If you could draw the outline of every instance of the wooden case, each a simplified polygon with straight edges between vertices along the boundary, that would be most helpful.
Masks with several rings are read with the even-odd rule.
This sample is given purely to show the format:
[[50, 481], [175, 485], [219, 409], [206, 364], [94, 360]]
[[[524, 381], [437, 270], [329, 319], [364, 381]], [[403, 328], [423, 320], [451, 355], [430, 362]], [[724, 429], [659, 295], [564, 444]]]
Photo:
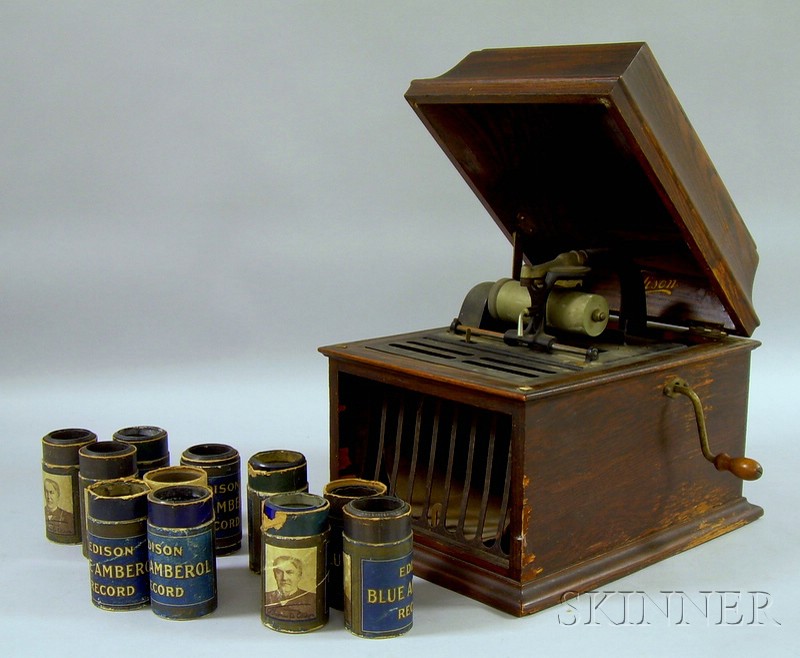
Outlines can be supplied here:
[[[646, 44], [640, 43], [479, 51], [439, 78], [413, 81], [405, 97], [513, 246], [515, 264], [544, 262], [567, 250], [587, 250], [594, 264], [586, 287], [607, 297], [611, 316], [607, 330], [595, 340], [601, 356], [593, 361], [570, 352], [556, 355], [479, 334], [469, 335], [449, 327], [320, 348], [329, 359], [331, 422], [330, 479], [352, 476], [380, 480], [411, 505], [415, 537], [415, 572], [420, 576], [515, 615], [527, 615], [741, 526], [763, 514], [742, 496], [742, 480], [714, 468], [701, 451], [696, 410], [686, 397], [665, 394], [676, 379], [686, 380], [700, 399], [711, 448], [737, 457], [744, 454], [750, 353], [759, 343], [748, 338], [759, 323], [750, 298], [758, 253], [736, 209]], [[470, 316], [469, 294], [458, 319]], [[587, 337], [573, 337], [582, 350]]]

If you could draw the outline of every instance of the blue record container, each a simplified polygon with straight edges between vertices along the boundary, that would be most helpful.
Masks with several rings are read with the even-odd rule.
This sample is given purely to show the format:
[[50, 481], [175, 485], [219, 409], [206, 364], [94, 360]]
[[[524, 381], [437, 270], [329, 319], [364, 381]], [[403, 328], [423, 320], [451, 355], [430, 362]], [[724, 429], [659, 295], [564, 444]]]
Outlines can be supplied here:
[[215, 516], [215, 547], [217, 556], [229, 555], [239, 550], [242, 542], [241, 481], [240, 455], [236, 449], [226, 444], [214, 443], [194, 445], [183, 452], [180, 461], [182, 465], [202, 468], [206, 472], [209, 486], [213, 492]]
[[149, 558], [151, 607], [156, 615], [166, 619], [185, 620], [201, 617], [213, 612], [217, 606], [216, 556], [214, 542], [214, 508], [212, 492], [207, 486], [170, 486], [151, 492], [148, 496], [148, 519], [147, 534]]
[[95, 482], [86, 488], [86, 516], [87, 532], [86, 541], [92, 603], [99, 608], [107, 610], [131, 610], [146, 606], [150, 599], [147, 540], [147, 496], [150, 490], [144, 482], [135, 478], [124, 478]]
[[413, 537], [409, 503], [393, 496], [383, 495], [353, 500], [344, 506], [343, 551], [344, 610], [345, 627], [355, 635], [367, 638], [386, 638], [402, 635], [411, 629], [413, 621]]

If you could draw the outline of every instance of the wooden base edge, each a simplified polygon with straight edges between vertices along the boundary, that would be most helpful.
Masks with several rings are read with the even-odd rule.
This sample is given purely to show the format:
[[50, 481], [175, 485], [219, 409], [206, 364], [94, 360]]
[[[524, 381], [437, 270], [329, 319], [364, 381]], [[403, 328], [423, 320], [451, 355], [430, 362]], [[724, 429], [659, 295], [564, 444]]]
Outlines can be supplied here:
[[620, 547], [595, 558], [581, 562], [550, 575], [540, 575], [525, 584], [423, 545], [415, 545], [414, 562], [415, 574], [434, 583], [518, 617], [529, 615], [622, 577], [750, 523], [763, 515], [763, 509], [741, 498], [689, 522], [671, 527]]

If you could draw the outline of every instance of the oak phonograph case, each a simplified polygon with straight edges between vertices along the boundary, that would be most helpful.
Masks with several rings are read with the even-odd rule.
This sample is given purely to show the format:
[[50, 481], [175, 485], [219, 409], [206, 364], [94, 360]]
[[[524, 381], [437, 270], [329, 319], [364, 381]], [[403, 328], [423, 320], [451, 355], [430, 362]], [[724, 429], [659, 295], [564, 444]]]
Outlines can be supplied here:
[[744, 457], [750, 354], [759, 343], [749, 338], [759, 323], [750, 298], [758, 255], [744, 223], [646, 43], [486, 50], [473, 53], [441, 77], [413, 81], [405, 97], [510, 242], [508, 277], [475, 285], [443, 318], [444, 327], [320, 348], [330, 361], [331, 479], [354, 475], [385, 482], [391, 492], [412, 504], [416, 574], [515, 615], [531, 613], [744, 525], [763, 513], [742, 496], [742, 480], [760, 476], [759, 463]]

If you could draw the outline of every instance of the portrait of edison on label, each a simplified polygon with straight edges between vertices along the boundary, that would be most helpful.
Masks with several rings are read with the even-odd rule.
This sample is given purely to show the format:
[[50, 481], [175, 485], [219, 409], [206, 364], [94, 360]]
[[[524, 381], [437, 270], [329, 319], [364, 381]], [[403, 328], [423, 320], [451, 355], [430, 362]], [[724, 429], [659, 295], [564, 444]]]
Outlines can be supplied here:
[[71, 478], [67, 476], [59, 476], [46, 474], [43, 481], [46, 526], [47, 532], [58, 535], [71, 535], [75, 533], [75, 517], [73, 507], [71, 483]]
[[264, 598], [265, 614], [271, 618], [291, 621], [310, 620], [317, 616], [317, 585], [316, 581], [317, 567], [317, 552], [315, 548], [289, 549], [280, 547], [266, 546], [264, 570], [266, 577], [266, 581]]

